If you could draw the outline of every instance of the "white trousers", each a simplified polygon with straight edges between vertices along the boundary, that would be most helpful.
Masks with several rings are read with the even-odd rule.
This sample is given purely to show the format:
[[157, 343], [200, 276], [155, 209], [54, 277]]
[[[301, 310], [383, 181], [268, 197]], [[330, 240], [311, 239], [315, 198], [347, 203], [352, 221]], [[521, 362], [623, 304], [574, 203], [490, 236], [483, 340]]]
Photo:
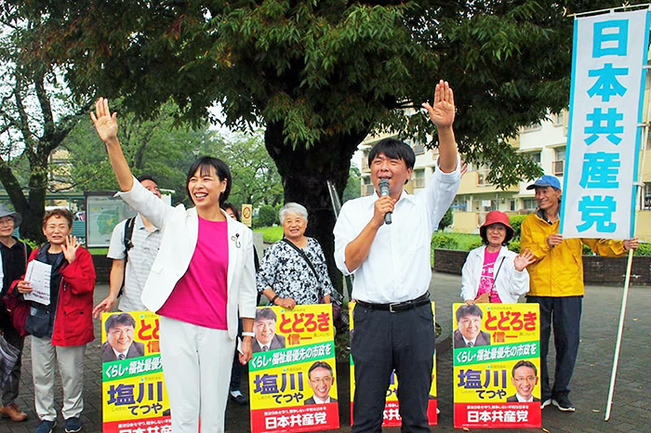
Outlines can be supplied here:
[[55, 358], [57, 363], [63, 386], [63, 403], [62, 414], [64, 418], [79, 417], [83, 410], [83, 386], [84, 358], [86, 345], [64, 347], [52, 345], [50, 338], [39, 338], [32, 336], [32, 368], [35, 398], [35, 408], [39, 419], [51, 421], [55, 420], [57, 415], [54, 405], [55, 369]]
[[216, 330], [160, 316], [160, 346], [164, 377], [170, 402], [172, 427], [172, 433], [197, 433], [199, 429], [199, 417], [201, 421], [201, 431], [208, 433], [224, 433], [225, 413], [235, 346], [235, 341], [229, 337], [227, 330]]

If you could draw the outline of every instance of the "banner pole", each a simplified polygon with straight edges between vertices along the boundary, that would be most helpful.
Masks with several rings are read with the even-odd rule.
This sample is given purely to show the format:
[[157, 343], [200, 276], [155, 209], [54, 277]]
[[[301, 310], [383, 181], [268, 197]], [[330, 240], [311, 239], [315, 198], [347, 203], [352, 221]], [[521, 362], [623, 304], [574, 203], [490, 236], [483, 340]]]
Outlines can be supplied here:
[[604, 421], [609, 421], [611, 410], [615, 384], [618, 365], [624, 326], [627, 303], [629, 288], [633, 257], [633, 251], [632, 249], [628, 251], [628, 257], [626, 275], [624, 286], [624, 292], [623, 292], [618, 331], [611, 377]]
[[[624, 288], [622, 299], [619, 324], [610, 383], [605, 413], [604, 421], [608, 422], [610, 418], [617, 372], [625, 319], [632, 267], [633, 255], [633, 250], [629, 250]], [[646, 95], [647, 103], [647, 108], [645, 115], [643, 131], [644, 137], [644, 145], [642, 151], [641, 166], [638, 175], [636, 196], [638, 204], [641, 204], [642, 197], [641, 179], [644, 168], [646, 155], [646, 150], [649, 144], [649, 120], [651, 117], [651, 102], [648, 91]], [[635, 224], [637, 226], [638, 219], [636, 217]], [[636, 226], [634, 232], [637, 233]]]

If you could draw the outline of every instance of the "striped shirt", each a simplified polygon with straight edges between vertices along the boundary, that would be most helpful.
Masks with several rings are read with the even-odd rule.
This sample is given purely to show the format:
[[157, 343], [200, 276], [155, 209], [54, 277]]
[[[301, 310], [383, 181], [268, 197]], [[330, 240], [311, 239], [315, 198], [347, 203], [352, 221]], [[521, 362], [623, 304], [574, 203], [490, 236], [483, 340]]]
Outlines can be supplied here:
[[[160, 230], [156, 227], [151, 233], [146, 229], [139, 213], [135, 221], [132, 237], [133, 248], [129, 249], [123, 293], [120, 299], [119, 307], [120, 311], [140, 311], [147, 310], [141, 300], [141, 295], [159, 248], [162, 235]], [[126, 247], [124, 243], [125, 227], [127, 220], [123, 220], [114, 228], [111, 239], [107, 256], [110, 259], [126, 259]]]

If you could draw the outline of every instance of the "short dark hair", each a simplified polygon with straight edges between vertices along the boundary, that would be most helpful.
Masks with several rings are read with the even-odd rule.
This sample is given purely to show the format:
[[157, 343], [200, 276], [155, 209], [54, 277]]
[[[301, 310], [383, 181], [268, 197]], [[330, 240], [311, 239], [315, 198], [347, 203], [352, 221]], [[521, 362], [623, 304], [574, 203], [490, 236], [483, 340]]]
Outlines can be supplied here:
[[515, 376], [515, 372], [518, 368], [522, 367], [526, 367], [530, 368], [534, 370], [534, 373], [537, 377], [537, 369], [535, 365], [531, 362], [526, 360], [521, 360], [515, 364], [512, 370], [512, 376], [513, 378]]
[[127, 313], [122, 313], [116, 314], [110, 316], [105, 322], [105, 330], [107, 334], [110, 329], [118, 325], [132, 326], [135, 330], [136, 323], [135, 320], [131, 314]]
[[67, 209], [61, 208], [57, 208], [46, 212], [43, 218], [43, 227], [45, 227], [47, 223], [50, 218], [55, 216], [64, 218], [67, 220], [69, 228], [72, 228], [73, 224], [73, 214]]
[[157, 186], [158, 184], [158, 182], [149, 174], [144, 174], [136, 178], [141, 183], [146, 180], [147, 180], [154, 182]]
[[323, 368], [329, 370], [330, 374], [334, 377], [334, 373], [332, 368], [327, 362], [319, 361], [315, 361], [311, 366], [308, 371], [308, 379], [311, 379], [311, 372], [316, 369], [319, 368]]
[[376, 143], [369, 153], [368, 158], [368, 162], [369, 168], [372, 164], [372, 162], [380, 153], [384, 153], [388, 158], [404, 160], [407, 169], [413, 169], [415, 162], [415, 154], [412, 148], [402, 141], [394, 138], [386, 138]]
[[217, 158], [206, 156], [202, 156], [193, 162], [188, 171], [186, 179], [186, 190], [191, 200], [192, 198], [188, 188], [189, 182], [198, 170], [200, 175], [204, 175], [210, 173], [210, 167], [214, 168], [216, 174], [220, 180], [227, 180], [226, 188], [220, 196], [219, 201], [220, 208], [226, 201], [230, 193], [232, 181], [232, 178], [230, 170], [227, 164], [221, 160]]
[[457, 309], [456, 314], [456, 319], [458, 323], [461, 318], [468, 316], [477, 316], [481, 318], [483, 317], [483, 313], [480, 307], [476, 305], [465, 305], [465, 304]]
[[222, 209], [225, 210], [230, 209], [233, 213], [235, 215], [235, 219], [238, 221], [240, 221], [240, 216], [239, 212], [233, 204], [226, 202], [224, 204], [223, 202]]
[[257, 321], [260, 319], [264, 319], [276, 321], [277, 317], [274, 311], [270, 308], [261, 308], [263, 309], [258, 309], [256, 310], [256, 314], [255, 321]]

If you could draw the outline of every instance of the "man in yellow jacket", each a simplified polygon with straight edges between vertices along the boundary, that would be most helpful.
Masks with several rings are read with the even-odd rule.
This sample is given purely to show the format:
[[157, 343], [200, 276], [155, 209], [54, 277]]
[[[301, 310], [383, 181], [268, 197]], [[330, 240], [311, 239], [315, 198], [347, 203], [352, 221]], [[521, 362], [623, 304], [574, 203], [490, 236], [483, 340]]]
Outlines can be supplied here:
[[[594, 239], [564, 239], [559, 233], [559, 211], [562, 192], [559, 180], [553, 176], [544, 175], [526, 188], [534, 190], [539, 209], [524, 220], [521, 229], [521, 250], [529, 249], [536, 257], [537, 261], [528, 267], [530, 275], [530, 290], [527, 297], [527, 302], [540, 304], [541, 332], [541, 358], [542, 408], [552, 404], [562, 411], [576, 411], [569, 398], [569, 384], [575, 366], [578, 350], [580, 335], [579, 331], [584, 291], [582, 252], [582, 244], [586, 244], [597, 254], [605, 256], [618, 256], [638, 247], [637, 238], [621, 241]], [[556, 365], [553, 387], [550, 387], [549, 374], [546, 361], [549, 345], [549, 341], [552, 325], [554, 330], [556, 353]]]

